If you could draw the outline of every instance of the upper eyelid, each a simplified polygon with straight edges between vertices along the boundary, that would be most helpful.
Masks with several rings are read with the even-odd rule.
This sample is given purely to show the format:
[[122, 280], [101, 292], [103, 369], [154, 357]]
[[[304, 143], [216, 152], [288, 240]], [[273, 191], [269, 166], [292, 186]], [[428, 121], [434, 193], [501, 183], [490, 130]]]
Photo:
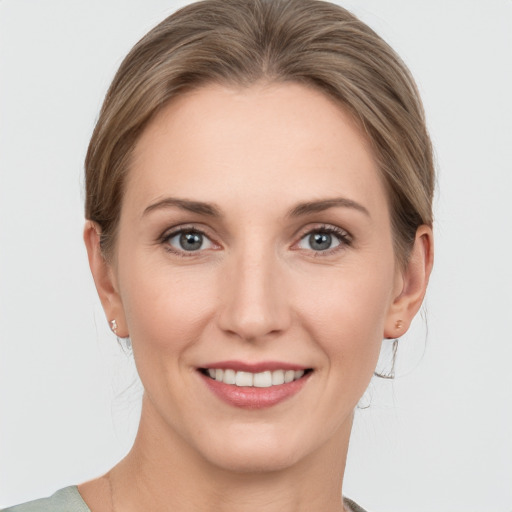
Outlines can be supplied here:
[[168, 228], [161, 233], [159, 239], [166, 240], [173, 237], [180, 233], [190, 231], [196, 232], [201, 234], [211, 239], [211, 235], [209, 235], [208, 230], [201, 227], [196, 224], [191, 223], [189, 224], [182, 224], [172, 227]]
[[297, 235], [299, 240], [300, 240], [309, 234], [317, 232], [327, 231], [341, 237], [344, 236], [352, 241], [353, 237], [352, 234], [347, 230], [338, 226], [325, 223], [321, 223], [314, 227], [310, 227], [299, 230]]

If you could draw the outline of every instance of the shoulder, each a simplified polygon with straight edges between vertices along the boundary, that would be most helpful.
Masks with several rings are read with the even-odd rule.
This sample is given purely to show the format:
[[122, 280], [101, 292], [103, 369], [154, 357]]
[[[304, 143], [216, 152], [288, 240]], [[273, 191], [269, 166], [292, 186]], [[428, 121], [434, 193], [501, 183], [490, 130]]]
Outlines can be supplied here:
[[4, 509], [3, 508], [0, 512], [91, 512], [81, 497], [76, 486], [70, 486], [58, 491], [48, 498], [44, 498], [32, 501]]
[[367, 512], [363, 508], [353, 501], [348, 498], [344, 497], [343, 500], [344, 505], [347, 512]]

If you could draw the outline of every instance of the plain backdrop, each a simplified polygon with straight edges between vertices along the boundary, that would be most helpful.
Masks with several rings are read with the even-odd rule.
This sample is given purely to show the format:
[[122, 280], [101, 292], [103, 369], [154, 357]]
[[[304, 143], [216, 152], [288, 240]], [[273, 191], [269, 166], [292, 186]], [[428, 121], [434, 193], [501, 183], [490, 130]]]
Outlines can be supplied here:
[[[341, 2], [381, 34], [401, 55], [416, 77], [424, 102], [437, 159], [438, 189], [435, 205], [436, 260], [424, 316], [400, 342], [397, 379], [392, 383], [374, 379], [357, 412], [343, 492], [373, 512], [512, 512], [512, 270], [512, 0], [349, 0]], [[95, 477], [108, 469], [127, 452], [136, 427], [140, 389], [135, 383], [132, 366], [110, 333], [90, 277], [81, 237], [83, 221], [83, 157], [106, 89], [123, 56], [146, 31], [185, 2], [166, 0], [0, 0], [0, 507], [52, 494], [56, 489]]]

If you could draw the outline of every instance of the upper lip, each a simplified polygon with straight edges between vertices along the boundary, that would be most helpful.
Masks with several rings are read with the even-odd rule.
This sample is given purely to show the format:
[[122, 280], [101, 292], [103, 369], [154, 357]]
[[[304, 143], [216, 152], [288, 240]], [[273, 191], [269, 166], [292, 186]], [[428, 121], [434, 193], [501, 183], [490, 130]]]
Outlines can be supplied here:
[[236, 371], [243, 371], [253, 373], [259, 373], [264, 371], [285, 370], [306, 370], [310, 368], [306, 366], [287, 362], [273, 361], [251, 362], [247, 362], [232, 360], [227, 361], [219, 361], [206, 364], [200, 368], [209, 369], [230, 369]]

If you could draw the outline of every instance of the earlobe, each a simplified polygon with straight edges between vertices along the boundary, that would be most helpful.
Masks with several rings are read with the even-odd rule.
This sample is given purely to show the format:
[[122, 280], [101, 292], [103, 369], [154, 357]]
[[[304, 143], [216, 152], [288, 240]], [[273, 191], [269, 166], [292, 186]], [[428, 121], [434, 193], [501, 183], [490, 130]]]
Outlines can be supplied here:
[[129, 336], [126, 324], [123, 305], [119, 294], [114, 272], [111, 264], [107, 262], [101, 249], [100, 242], [101, 229], [94, 221], [86, 221], [84, 229], [84, 240], [88, 255], [89, 264], [98, 294], [110, 327], [116, 325], [115, 334], [119, 337], [127, 337]]
[[425, 294], [433, 264], [433, 235], [432, 230], [429, 226], [423, 225], [417, 229], [415, 241], [405, 268], [401, 274], [401, 288], [391, 304], [385, 326], [384, 337], [390, 339], [399, 337], [406, 333], [414, 317], [420, 308]]

